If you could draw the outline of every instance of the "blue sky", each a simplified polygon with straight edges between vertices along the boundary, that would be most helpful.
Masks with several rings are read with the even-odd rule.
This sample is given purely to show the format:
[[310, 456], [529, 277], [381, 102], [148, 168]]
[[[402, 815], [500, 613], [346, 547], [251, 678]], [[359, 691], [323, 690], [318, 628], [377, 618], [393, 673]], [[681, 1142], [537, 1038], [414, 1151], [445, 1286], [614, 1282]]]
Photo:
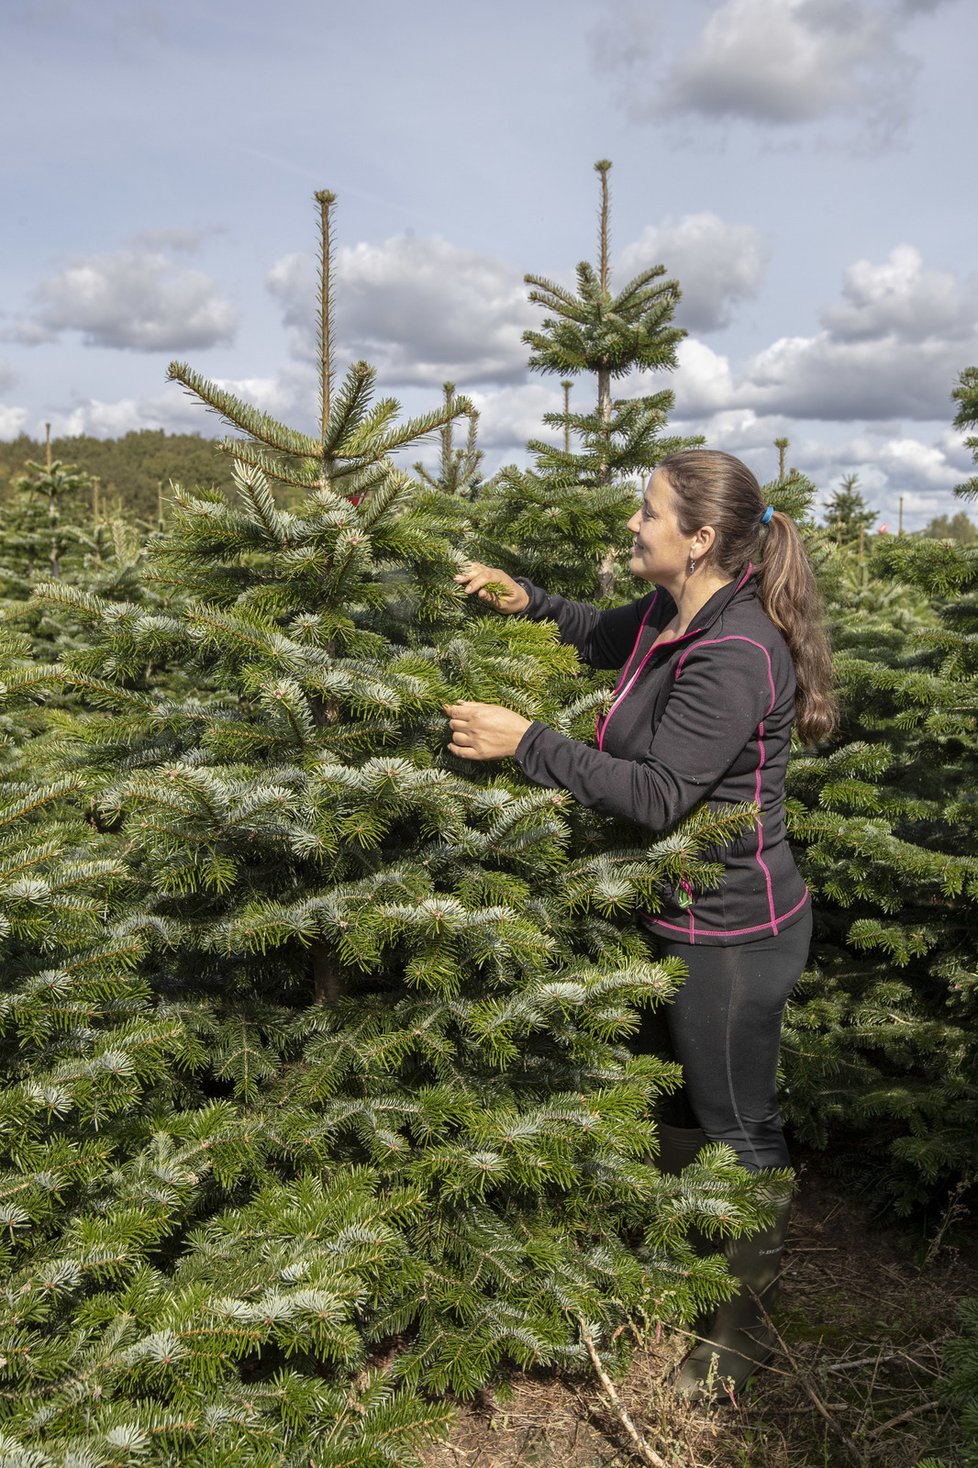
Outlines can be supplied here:
[[300, 428], [314, 425], [314, 189], [335, 190], [340, 355], [374, 361], [382, 387], [413, 411], [436, 400], [450, 377], [478, 403], [489, 468], [515, 458], [560, 394], [554, 381], [527, 373], [520, 335], [536, 319], [521, 279], [526, 271], [570, 281], [577, 260], [596, 257], [597, 158], [611, 158], [614, 279], [661, 261], [684, 288], [675, 426], [742, 455], [765, 478], [775, 472], [774, 438], [790, 437], [789, 459], [827, 491], [856, 471], [869, 501], [894, 528], [901, 494], [908, 529], [957, 506], [950, 493], [971, 462], [951, 424], [956, 374], [978, 360], [978, 283], [972, 186], [966, 173], [978, 108], [972, 76], [978, 14], [968, 0], [502, 0], [489, 4], [313, 0], [168, 0], [6, 0], [0, 21], [4, 60], [4, 245], [0, 270], [0, 438], [28, 432], [115, 434], [141, 426], [216, 432], [218, 425], [163, 379], [168, 360], [180, 356]]

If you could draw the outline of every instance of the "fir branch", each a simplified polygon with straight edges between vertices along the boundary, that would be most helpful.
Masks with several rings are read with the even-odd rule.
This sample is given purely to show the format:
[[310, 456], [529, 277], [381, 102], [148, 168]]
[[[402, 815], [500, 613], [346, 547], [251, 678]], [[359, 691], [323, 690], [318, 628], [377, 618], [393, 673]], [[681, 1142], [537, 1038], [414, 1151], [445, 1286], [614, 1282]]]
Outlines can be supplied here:
[[185, 363], [171, 362], [167, 370], [167, 380], [181, 382], [187, 392], [202, 402], [206, 408], [216, 413], [232, 426], [243, 431], [251, 438], [284, 455], [305, 459], [318, 457], [321, 451], [319, 442], [284, 426], [269, 415], [250, 407], [241, 400], [200, 375]]

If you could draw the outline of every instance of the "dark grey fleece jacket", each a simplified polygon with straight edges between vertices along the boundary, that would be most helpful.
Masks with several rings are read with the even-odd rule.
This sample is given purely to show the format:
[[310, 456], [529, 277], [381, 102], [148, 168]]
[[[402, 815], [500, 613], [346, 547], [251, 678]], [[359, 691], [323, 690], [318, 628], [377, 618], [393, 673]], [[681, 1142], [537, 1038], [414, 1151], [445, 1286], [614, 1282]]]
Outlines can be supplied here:
[[727, 945], [773, 935], [802, 918], [809, 899], [788, 847], [784, 817], [784, 786], [794, 709], [795, 677], [789, 649], [760, 602], [751, 567], [708, 600], [684, 635], [652, 649], [657, 634], [676, 612], [672, 597], [660, 587], [634, 603], [607, 612], [561, 598], [521, 580], [531, 599], [526, 616], [556, 621], [562, 642], [574, 645], [585, 663], [597, 668], [621, 668], [612, 703], [597, 724], [597, 748], [534, 722], [520, 741], [515, 758], [526, 775], [540, 785], [565, 789], [587, 807], [635, 822], [659, 833], [706, 799], [714, 810], [726, 804], [757, 803], [761, 813], [753, 829], [716, 854], [726, 870], [719, 889], [693, 893], [680, 886], [670, 893], [661, 912], [642, 919], [661, 936], [696, 944]]

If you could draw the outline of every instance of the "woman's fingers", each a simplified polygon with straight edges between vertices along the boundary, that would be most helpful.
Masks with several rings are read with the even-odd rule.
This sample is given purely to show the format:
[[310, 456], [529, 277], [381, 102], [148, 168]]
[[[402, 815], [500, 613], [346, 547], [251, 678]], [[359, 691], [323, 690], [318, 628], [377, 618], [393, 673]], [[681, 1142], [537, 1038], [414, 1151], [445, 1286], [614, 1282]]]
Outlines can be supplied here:
[[507, 573], [498, 568], [488, 567], [481, 563], [471, 562], [453, 579], [461, 586], [467, 595], [478, 595], [480, 599], [489, 603], [498, 610], [510, 613], [523, 610], [528, 604], [529, 596]]
[[479, 592], [489, 583], [497, 582], [503, 577], [504, 573], [493, 570], [479, 563], [470, 563], [461, 573], [454, 578], [456, 583], [461, 584], [467, 595], [471, 595]]
[[452, 736], [448, 748], [451, 753], [467, 759], [498, 759], [514, 754], [524, 733], [530, 726], [530, 721], [511, 710], [495, 705], [489, 705], [473, 701], [462, 701], [443, 708], [449, 719]]

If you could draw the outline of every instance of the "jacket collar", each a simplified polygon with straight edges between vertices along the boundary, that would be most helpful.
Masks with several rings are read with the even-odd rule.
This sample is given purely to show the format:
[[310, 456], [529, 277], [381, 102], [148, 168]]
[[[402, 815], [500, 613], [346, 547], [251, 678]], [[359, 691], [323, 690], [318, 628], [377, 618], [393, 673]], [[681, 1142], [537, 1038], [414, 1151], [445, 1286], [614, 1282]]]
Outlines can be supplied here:
[[[739, 595], [755, 595], [754, 565], [749, 561], [746, 566], [728, 583], [718, 589], [701, 608], [694, 618], [695, 625], [663, 647], [673, 648], [700, 634], [709, 630], [721, 616], [731, 602]], [[663, 587], [663, 592], [675, 609], [675, 604], [670, 594], [665, 592]]]

